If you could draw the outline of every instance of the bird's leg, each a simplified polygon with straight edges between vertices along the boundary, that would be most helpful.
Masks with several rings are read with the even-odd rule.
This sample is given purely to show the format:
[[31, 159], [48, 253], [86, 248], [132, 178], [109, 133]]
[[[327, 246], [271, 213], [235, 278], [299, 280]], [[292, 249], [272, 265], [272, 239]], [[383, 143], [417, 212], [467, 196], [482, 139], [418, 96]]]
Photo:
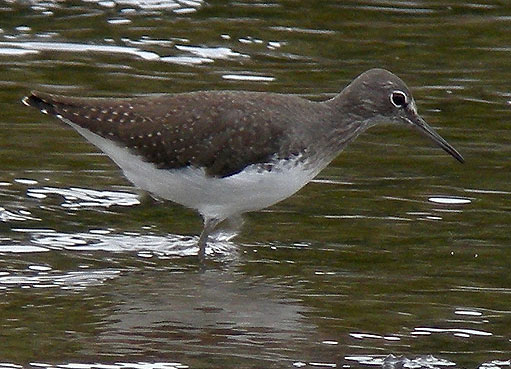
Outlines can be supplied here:
[[204, 220], [204, 227], [199, 239], [198, 244], [199, 249], [198, 253], [199, 261], [204, 264], [206, 252], [205, 254], [208, 238], [209, 236], [216, 226], [220, 223], [220, 219], [213, 218], [209, 218], [205, 217]]
[[228, 222], [228, 228], [226, 228], [234, 234], [237, 234], [243, 226], [244, 222], [242, 215], [238, 214], [239, 215], [234, 215], [226, 219], [227, 224]]

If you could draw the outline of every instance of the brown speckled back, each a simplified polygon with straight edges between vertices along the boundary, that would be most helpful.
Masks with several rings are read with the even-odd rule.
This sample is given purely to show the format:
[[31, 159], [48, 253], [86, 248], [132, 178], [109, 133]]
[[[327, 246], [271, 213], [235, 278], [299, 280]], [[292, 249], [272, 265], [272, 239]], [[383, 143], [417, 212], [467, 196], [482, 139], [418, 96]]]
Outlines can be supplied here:
[[179, 168], [187, 166], [204, 167], [208, 175], [223, 177], [237, 173], [250, 164], [266, 164], [267, 168], [273, 160], [300, 155], [307, 145], [298, 136], [293, 140], [294, 131], [307, 128], [308, 122], [297, 118], [315, 103], [300, 98], [274, 94], [243, 92], [203, 92], [124, 99], [84, 98], [75, 98], [42, 93], [34, 91], [24, 102], [46, 112], [70, 121], [103, 137], [110, 139], [142, 156], [148, 161], [163, 169]]

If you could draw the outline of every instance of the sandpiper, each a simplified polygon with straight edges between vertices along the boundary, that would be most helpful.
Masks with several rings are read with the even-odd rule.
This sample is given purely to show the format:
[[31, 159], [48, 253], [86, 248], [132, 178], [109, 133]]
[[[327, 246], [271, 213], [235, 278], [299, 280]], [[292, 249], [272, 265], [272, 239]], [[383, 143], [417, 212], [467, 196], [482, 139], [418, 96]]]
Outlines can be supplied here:
[[464, 162], [463, 157], [418, 115], [416, 104], [409, 89], [402, 80], [387, 70], [371, 69], [360, 75], [331, 100], [314, 102], [297, 96], [273, 93], [232, 91], [208, 91], [129, 98], [83, 98], [62, 96], [34, 91], [22, 101], [62, 120], [111, 158], [134, 185], [157, 196], [197, 210], [203, 216], [204, 226], [198, 242], [200, 260], [204, 261], [207, 238], [220, 222], [243, 213], [265, 208], [291, 196], [310, 181], [336, 157], [347, 145], [368, 128], [380, 123], [399, 123], [416, 128], [460, 162]]

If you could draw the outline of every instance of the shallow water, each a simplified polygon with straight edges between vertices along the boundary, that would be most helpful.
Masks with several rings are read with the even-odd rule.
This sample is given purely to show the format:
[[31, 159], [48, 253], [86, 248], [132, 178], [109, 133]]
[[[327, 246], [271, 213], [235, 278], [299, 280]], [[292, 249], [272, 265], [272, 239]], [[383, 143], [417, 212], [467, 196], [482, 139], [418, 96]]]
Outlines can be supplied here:
[[[471, 2], [441, 1], [322, 1], [226, 2], [204, 1], [5, 1], [0, 7], [0, 364], [1, 368], [338, 368], [345, 367], [424, 368], [509, 368], [511, 364], [511, 237], [510, 168], [511, 47], [509, 36], [511, 5], [501, 1]], [[263, 211], [248, 214], [239, 233], [227, 228], [215, 236], [208, 269], [201, 273], [193, 256], [201, 222], [196, 214], [171, 203], [158, 201], [130, 186], [115, 165], [70, 129], [19, 102], [30, 89], [89, 96], [113, 96], [218, 89], [237, 89], [291, 93], [317, 100], [329, 98], [360, 73], [373, 66], [391, 69], [410, 85], [422, 116], [465, 156], [466, 164], [461, 165], [415, 133], [401, 127], [377, 127], [363, 135], [311, 183], [292, 198]]]

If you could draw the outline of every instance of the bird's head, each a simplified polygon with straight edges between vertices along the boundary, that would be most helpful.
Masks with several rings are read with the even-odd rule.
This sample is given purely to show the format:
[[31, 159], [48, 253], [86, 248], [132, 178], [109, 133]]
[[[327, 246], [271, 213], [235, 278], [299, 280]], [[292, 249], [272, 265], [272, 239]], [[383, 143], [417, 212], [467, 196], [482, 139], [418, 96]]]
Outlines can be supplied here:
[[348, 104], [349, 110], [368, 126], [370, 126], [381, 123], [398, 123], [413, 127], [417, 129], [423, 134], [431, 139], [440, 147], [460, 162], [463, 163], [464, 159], [458, 151], [446, 141], [418, 114], [416, 104], [410, 91], [406, 85], [400, 78], [388, 71], [383, 69], [371, 69], [358, 76], [350, 85], [345, 88], [341, 94], [345, 104]]

